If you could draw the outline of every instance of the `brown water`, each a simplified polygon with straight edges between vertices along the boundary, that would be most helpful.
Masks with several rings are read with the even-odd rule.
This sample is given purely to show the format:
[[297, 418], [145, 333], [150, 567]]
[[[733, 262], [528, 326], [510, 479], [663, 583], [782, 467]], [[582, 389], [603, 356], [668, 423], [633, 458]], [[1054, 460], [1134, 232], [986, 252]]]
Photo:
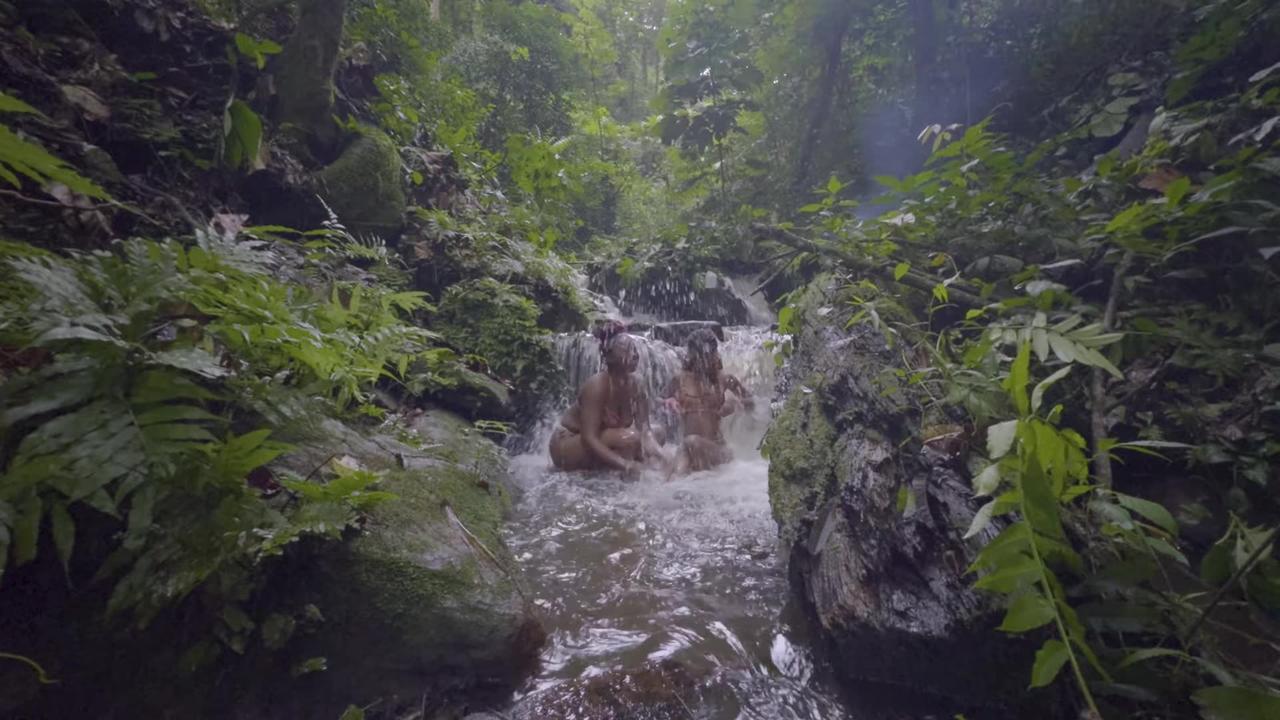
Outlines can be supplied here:
[[[552, 471], [541, 437], [531, 453], [513, 458], [513, 475], [521, 493], [508, 539], [525, 572], [550, 637], [540, 672], [518, 699], [517, 710], [591, 678], [619, 678], [665, 662], [697, 687], [679, 699], [682, 714], [696, 718], [839, 719], [846, 715], [815, 677], [813, 663], [794, 624], [782, 618], [787, 595], [784, 561], [777, 556], [776, 532], [767, 497], [767, 464], [756, 448], [768, 422], [774, 363], [763, 345], [769, 333], [758, 329], [730, 330], [721, 349], [727, 371], [738, 375], [761, 400], [753, 412], [729, 418], [725, 431], [736, 460], [716, 470], [666, 482], [655, 476], [627, 483], [613, 474], [566, 474]], [[659, 342], [645, 343], [640, 373], [651, 388], [661, 387], [676, 368], [676, 352]], [[599, 367], [589, 340], [569, 337], [561, 344], [573, 383], [581, 382]], [[643, 698], [629, 705], [628, 717], [646, 718]], [[558, 717], [582, 717], [561, 707]]]

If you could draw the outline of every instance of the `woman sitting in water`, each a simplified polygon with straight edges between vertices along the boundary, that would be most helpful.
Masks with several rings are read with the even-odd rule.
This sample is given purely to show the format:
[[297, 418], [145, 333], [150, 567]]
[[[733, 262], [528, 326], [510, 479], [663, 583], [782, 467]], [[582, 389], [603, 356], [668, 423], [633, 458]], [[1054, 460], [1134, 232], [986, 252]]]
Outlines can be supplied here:
[[732, 414], [737, 408], [737, 403], [731, 398], [726, 399], [726, 389], [735, 394], [743, 407], [753, 408], [753, 398], [736, 377], [723, 372], [716, 335], [708, 329], [699, 329], [690, 335], [686, 344], [687, 352], [682, 371], [672, 380], [666, 392], [666, 402], [680, 413], [683, 422], [684, 442], [678, 453], [672, 474], [681, 474], [709, 469], [729, 461], [733, 455], [727, 446], [720, 427], [722, 417]]
[[639, 471], [646, 456], [658, 456], [657, 444], [649, 425], [649, 406], [644, 391], [633, 374], [640, 359], [635, 339], [626, 333], [622, 323], [611, 321], [595, 332], [606, 369], [591, 377], [582, 387], [576, 402], [564, 414], [550, 441], [550, 456], [555, 467], [562, 470], [617, 469], [631, 475]]

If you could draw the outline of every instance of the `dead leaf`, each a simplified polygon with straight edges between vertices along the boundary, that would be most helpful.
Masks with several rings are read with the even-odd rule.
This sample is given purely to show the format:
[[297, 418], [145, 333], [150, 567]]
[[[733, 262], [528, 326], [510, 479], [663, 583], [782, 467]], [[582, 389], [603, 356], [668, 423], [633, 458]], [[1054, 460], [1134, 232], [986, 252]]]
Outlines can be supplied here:
[[100, 122], [109, 119], [111, 115], [110, 107], [98, 95], [88, 88], [80, 85], [62, 85], [61, 90], [65, 99], [71, 104], [75, 106], [87, 120]]
[[1170, 166], [1164, 166], [1142, 178], [1138, 184], [1141, 188], [1163, 193], [1170, 184], [1184, 176], [1181, 172]]

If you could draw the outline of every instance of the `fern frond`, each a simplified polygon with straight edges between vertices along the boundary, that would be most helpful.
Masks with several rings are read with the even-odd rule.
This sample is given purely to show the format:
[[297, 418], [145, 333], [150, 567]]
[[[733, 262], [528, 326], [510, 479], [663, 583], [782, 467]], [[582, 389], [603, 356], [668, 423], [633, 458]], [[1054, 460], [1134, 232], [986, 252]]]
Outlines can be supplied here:
[[62, 160], [36, 145], [21, 138], [5, 125], [0, 124], [0, 177], [15, 187], [21, 187], [22, 182], [19, 176], [23, 176], [42, 186], [54, 182], [61, 183], [77, 193], [102, 200], [111, 200], [110, 195], [95, 183], [76, 172]]

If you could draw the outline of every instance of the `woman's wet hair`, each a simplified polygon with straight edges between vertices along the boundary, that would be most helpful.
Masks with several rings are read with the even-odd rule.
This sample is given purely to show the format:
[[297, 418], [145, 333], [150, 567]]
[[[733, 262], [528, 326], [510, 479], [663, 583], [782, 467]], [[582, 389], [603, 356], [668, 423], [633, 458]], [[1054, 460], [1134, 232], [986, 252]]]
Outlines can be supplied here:
[[609, 352], [620, 338], [627, 336], [627, 328], [625, 324], [616, 320], [610, 320], [605, 322], [594, 330], [593, 333], [599, 344], [599, 348], [602, 359], [606, 358]]
[[684, 362], [685, 370], [693, 370], [704, 366], [704, 360], [714, 355], [718, 350], [719, 340], [711, 329], [701, 328], [692, 332], [686, 340], [686, 352]]

